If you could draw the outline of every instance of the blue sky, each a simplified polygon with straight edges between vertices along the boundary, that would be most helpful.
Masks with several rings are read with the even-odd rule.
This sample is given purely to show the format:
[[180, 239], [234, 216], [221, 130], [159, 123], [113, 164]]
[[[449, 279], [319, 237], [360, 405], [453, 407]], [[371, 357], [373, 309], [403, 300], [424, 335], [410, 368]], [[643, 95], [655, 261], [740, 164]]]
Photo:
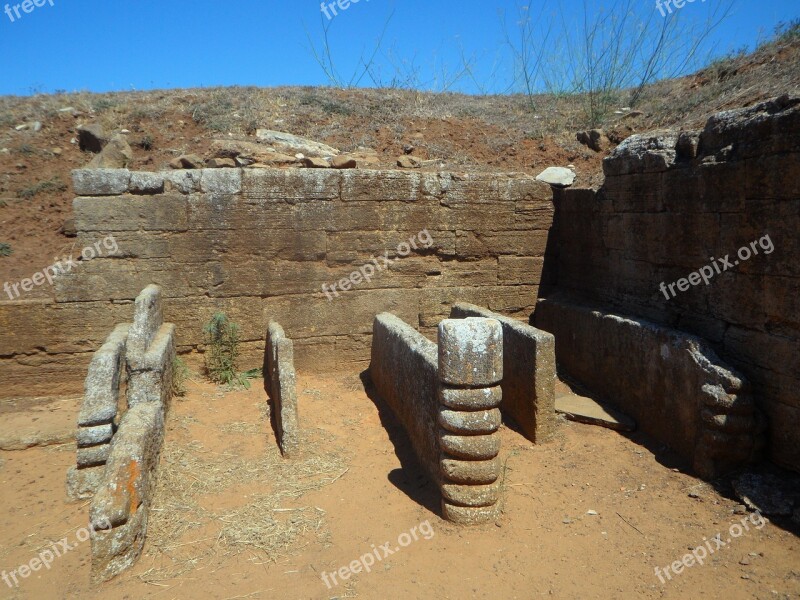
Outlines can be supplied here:
[[[242, 0], [225, 2], [205, 0], [35, 0], [44, 4], [16, 17], [13, 8], [23, 0], [0, 1], [0, 11], [8, 5], [12, 16], [0, 12], [0, 94], [64, 91], [101, 91], [229, 85], [319, 85], [329, 83], [313, 56], [308, 34], [320, 49], [322, 22], [329, 23], [330, 46], [344, 80], [357, 70], [359, 57], [370, 54], [385, 27], [383, 42], [373, 64], [385, 83], [396, 73], [409, 73], [413, 63], [417, 82], [428, 88], [441, 89], [443, 83], [469, 63], [474, 76], [460, 78], [450, 89], [469, 93], [506, 91], [514, 80], [513, 58], [506, 44], [500, 15], [505, 10], [507, 29], [515, 36], [519, 3], [512, 0], [476, 1], [360, 0], [329, 21], [321, 12], [319, 0]], [[771, 34], [776, 24], [800, 16], [799, 0], [734, 0], [734, 13], [709, 39], [705, 49], [718, 54], [753, 44]], [[541, 40], [548, 25], [573, 29], [583, 17], [583, 0], [551, 0], [544, 8], [541, 2], [530, 2]], [[679, 19], [688, 27], [702, 23], [723, 0], [695, 0], [666, 18]], [[655, 0], [637, 0], [639, 15], [649, 17], [656, 13]], [[614, 2], [610, 0], [586, 0], [588, 14], [595, 15]], [[359, 85], [371, 85], [367, 77]]]

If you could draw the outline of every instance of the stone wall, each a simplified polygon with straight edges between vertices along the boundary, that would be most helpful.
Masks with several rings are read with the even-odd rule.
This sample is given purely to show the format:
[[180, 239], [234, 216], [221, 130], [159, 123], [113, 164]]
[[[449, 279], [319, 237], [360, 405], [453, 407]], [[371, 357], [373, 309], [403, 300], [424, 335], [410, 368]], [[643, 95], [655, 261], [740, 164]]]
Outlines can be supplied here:
[[[224, 311], [241, 326], [245, 366], [260, 366], [264, 350], [264, 332], [270, 319], [280, 322], [295, 345], [296, 367], [320, 370], [362, 369], [368, 365], [372, 320], [379, 311], [392, 311], [431, 337], [454, 301], [472, 302], [512, 316], [527, 318], [537, 300], [553, 213], [551, 191], [547, 185], [521, 175], [479, 175], [393, 171], [288, 169], [210, 169], [148, 173], [112, 169], [74, 172], [76, 248], [84, 248], [113, 235], [119, 252], [80, 262], [73, 271], [58, 278], [54, 301], [0, 302], [0, 376], [4, 383], [2, 395], [47, 395], [50, 379], [77, 391], [92, 354], [115, 324], [126, 320], [136, 293], [152, 282], [161, 285], [168, 300], [164, 316], [181, 330], [180, 353], [196, 349], [202, 344], [202, 327], [216, 311]], [[322, 291], [371, 265], [384, 266], [384, 255], [391, 265], [337, 295]], [[403, 244], [416, 236], [418, 248], [402, 258]]]
[[[561, 292], [704, 337], [726, 363], [741, 371], [752, 384], [755, 398], [769, 418], [770, 456], [776, 463], [800, 471], [800, 260], [800, 99], [781, 98], [747, 109], [721, 113], [709, 119], [703, 131], [632, 136], [604, 162], [606, 181], [602, 189], [557, 191], [554, 236], [558, 250], [557, 285]], [[755, 248], [760, 252], [746, 260], [737, 255], [741, 247]], [[707, 286], [699, 273], [706, 266], [705, 274], [713, 273]], [[724, 266], [726, 254], [731, 266]]]
[[696, 474], [707, 479], [713, 479], [757, 461], [764, 447], [764, 417], [755, 407], [749, 382], [722, 362], [701, 338], [639, 319], [625, 317], [554, 298], [540, 299], [536, 312], [536, 324], [556, 335], [558, 363], [562, 369], [584, 385], [636, 419], [639, 429], [665, 444], [687, 460]]

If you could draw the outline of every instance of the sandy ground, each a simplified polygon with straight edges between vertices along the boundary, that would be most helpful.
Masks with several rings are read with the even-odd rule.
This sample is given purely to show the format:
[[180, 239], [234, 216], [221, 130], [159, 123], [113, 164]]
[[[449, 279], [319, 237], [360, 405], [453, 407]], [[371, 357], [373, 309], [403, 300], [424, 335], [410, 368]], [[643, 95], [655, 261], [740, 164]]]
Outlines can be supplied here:
[[[300, 374], [298, 388], [305, 447], [303, 455], [289, 464], [278, 455], [260, 380], [249, 390], [230, 392], [204, 383], [190, 382], [188, 396], [173, 402], [148, 540], [142, 558], [132, 570], [98, 588], [90, 585], [90, 543], [78, 541], [87, 522], [88, 504], [67, 502], [64, 490], [65, 471], [75, 461], [72, 443], [0, 452], [0, 566], [7, 574], [30, 561], [50, 542], [65, 538], [75, 548], [11, 588], [0, 580], [0, 598], [101, 598], [115, 600], [138, 598], [284, 598], [288, 599], [373, 598], [687, 598], [800, 598], [800, 543], [793, 533], [751, 515], [747, 531], [730, 539], [730, 527], [749, 517], [732, 514], [737, 502], [681, 471], [679, 462], [643, 438], [564, 421], [554, 442], [535, 447], [512, 428], [502, 427], [507, 482], [504, 515], [496, 523], [468, 529], [451, 525], [439, 519], [437, 493], [415, 465], [405, 436], [385, 407], [369, 399], [357, 374], [325, 377]], [[661, 583], [655, 573], [719, 534], [731, 541], [704, 560]], [[376, 550], [381, 558], [369, 569], [327, 586], [322, 577]], [[74, 416], [74, 408], [55, 406], [48, 414], [56, 430]], [[2, 434], [12, 421], [3, 414]]]

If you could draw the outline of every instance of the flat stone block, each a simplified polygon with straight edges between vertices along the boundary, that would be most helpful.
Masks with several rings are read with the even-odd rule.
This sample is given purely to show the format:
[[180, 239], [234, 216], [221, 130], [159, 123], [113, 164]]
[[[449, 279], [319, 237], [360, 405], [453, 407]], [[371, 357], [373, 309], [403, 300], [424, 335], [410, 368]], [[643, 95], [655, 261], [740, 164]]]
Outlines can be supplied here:
[[564, 415], [569, 420], [592, 425], [596, 425], [619, 431], [634, 431], [637, 427], [633, 419], [609, 406], [605, 406], [589, 398], [573, 394], [555, 399], [556, 412]]
[[134, 194], [159, 194], [164, 192], [164, 183], [165, 179], [163, 173], [155, 172], [132, 172], [130, 178], [129, 187], [129, 191]]
[[200, 186], [202, 192], [217, 195], [232, 195], [239, 194], [242, 189], [242, 173], [241, 169], [202, 169], [201, 173]]
[[442, 450], [449, 455], [458, 458], [468, 460], [489, 460], [495, 458], [499, 454], [501, 446], [501, 441], [500, 436], [496, 434], [486, 435], [455, 435], [442, 429], [440, 441]]
[[439, 390], [439, 394], [440, 402], [446, 407], [460, 411], [472, 411], [487, 410], [499, 407], [502, 400], [502, 390], [500, 386], [482, 388], [468, 389], [449, 388], [442, 386]]
[[197, 170], [176, 170], [163, 173], [166, 191], [176, 191], [183, 194], [189, 194], [200, 191], [201, 171]]
[[456, 506], [443, 500], [442, 503], [442, 515], [444, 519], [457, 524], [470, 525], [476, 525], [494, 522], [500, 517], [501, 511], [499, 503], [493, 506], [485, 507], [468, 507]]
[[108, 424], [90, 427], [80, 427], [77, 431], [76, 435], [78, 447], [81, 448], [109, 443], [113, 436], [113, 424]]
[[497, 481], [500, 475], [502, 467], [500, 460], [497, 458], [485, 461], [467, 461], [444, 458], [440, 462], [443, 476], [451, 482], [467, 485], [483, 485], [493, 483]]
[[445, 429], [453, 433], [466, 435], [487, 434], [494, 433], [500, 426], [502, 417], [499, 409], [495, 409], [482, 411], [468, 412], [455, 411], [444, 408], [439, 410], [438, 420], [439, 424]]
[[495, 385], [501, 381], [503, 376], [503, 341], [502, 326], [496, 319], [468, 318], [466, 319], [446, 319], [439, 324], [439, 376], [442, 382], [456, 386], [483, 387]]
[[103, 444], [85, 448], [78, 448], [77, 455], [77, 464], [79, 468], [95, 467], [106, 463], [111, 451], [111, 444]]
[[72, 171], [73, 189], [75, 194], [79, 196], [106, 196], [119, 195], [123, 194], [127, 191], [131, 174], [127, 169], [81, 169]]
[[494, 506], [499, 501], [503, 483], [499, 480], [489, 485], [471, 485], [445, 484], [441, 486], [441, 490], [443, 498], [448, 504], [467, 507], [487, 507]]

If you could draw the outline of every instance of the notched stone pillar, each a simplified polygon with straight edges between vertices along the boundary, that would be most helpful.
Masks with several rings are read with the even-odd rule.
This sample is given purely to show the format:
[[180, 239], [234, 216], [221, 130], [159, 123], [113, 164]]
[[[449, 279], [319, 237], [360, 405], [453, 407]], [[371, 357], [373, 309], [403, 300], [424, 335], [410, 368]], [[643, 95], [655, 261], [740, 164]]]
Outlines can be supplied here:
[[485, 318], [468, 318], [443, 320], [439, 326], [438, 400], [439, 445], [441, 449], [440, 469], [443, 517], [449, 521], [465, 524], [476, 524], [495, 520], [499, 516], [502, 485], [502, 465], [499, 458], [500, 442], [498, 431], [501, 423], [500, 405], [502, 398], [500, 383], [503, 377], [503, 330], [499, 321]]

